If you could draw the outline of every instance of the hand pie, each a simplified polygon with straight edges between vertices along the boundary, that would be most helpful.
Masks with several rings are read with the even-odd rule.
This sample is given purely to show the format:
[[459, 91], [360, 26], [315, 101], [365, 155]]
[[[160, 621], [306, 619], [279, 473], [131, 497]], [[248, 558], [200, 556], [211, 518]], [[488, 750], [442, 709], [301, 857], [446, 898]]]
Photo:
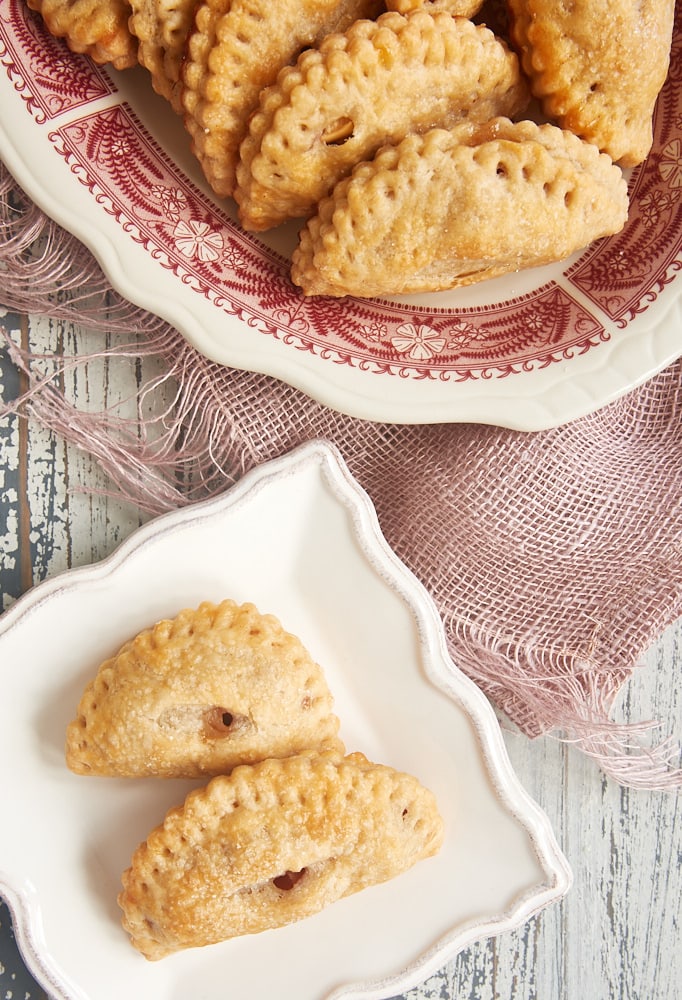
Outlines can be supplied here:
[[594, 146], [555, 126], [499, 119], [482, 125], [464, 124], [449, 131], [437, 129], [422, 136], [410, 136], [397, 146], [384, 147], [372, 162], [361, 164], [321, 203], [318, 213], [303, 230], [292, 260], [292, 279], [306, 294], [376, 296], [442, 290], [564, 258], [599, 237], [619, 231], [627, 220], [628, 192], [620, 169]]
[[49, 32], [56, 37], [63, 38], [73, 52], [89, 56], [95, 63], [102, 64], [110, 63], [117, 69], [127, 69], [137, 64], [137, 40], [131, 33], [128, 23], [131, 8], [126, 0], [27, 0], [28, 6], [40, 14]]
[[76, 717], [67, 727], [66, 760], [71, 770], [82, 775], [193, 777], [227, 772], [237, 764], [319, 748], [343, 748], [338, 737], [339, 719], [332, 713], [332, 698], [321, 670], [298, 639], [285, 631], [274, 616], [260, 614], [252, 604], [238, 605], [228, 599], [219, 604], [203, 603], [195, 610], [184, 610], [173, 620], [163, 620], [126, 643], [115, 656], [103, 663], [81, 698]]
[[595, 144], [623, 166], [633, 166], [645, 159], [652, 145], [652, 120], [654, 104], [668, 72], [675, 0], [576, 0], [566, 3], [555, 0], [509, 0], [511, 35], [519, 51], [534, 94], [541, 101], [545, 114], [558, 124]]
[[154, 90], [166, 99], [178, 114], [182, 113], [181, 90], [181, 68], [187, 37], [193, 21], [197, 0], [130, 0], [131, 11], [130, 28], [139, 41], [138, 60], [149, 72]]
[[245, 134], [248, 117], [257, 104], [260, 89], [274, 82], [280, 69], [296, 58], [302, 49], [313, 45], [331, 31], [342, 30], [356, 18], [374, 16], [380, 8], [379, 0], [208, 0], [201, 0], [196, 11], [194, 28], [189, 33], [186, 57], [183, 64], [183, 98], [186, 127], [191, 137], [193, 150], [215, 194], [225, 197], [232, 193], [239, 145]]
[[249, 134], [242, 146], [235, 197], [244, 228], [261, 231], [289, 219], [309, 215], [319, 200], [361, 160], [368, 159], [386, 142], [397, 142], [410, 132], [422, 132], [435, 125], [449, 126], [467, 117], [481, 122], [499, 114], [514, 116], [525, 107], [529, 96], [516, 56], [485, 27], [446, 13], [417, 10], [405, 16], [390, 11], [373, 21], [358, 21], [344, 34], [329, 35], [316, 50], [304, 51], [296, 66], [282, 70], [276, 85], [262, 93], [259, 111], [252, 118]]
[[341, 755], [304, 755], [239, 767], [229, 776], [215, 777], [206, 787], [191, 792], [182, 806], [172, 809], [164, 820], [135, 851], [117, 900], [123, 911], [122, 923], [136, 949], [152, 961], [178, 950], [213, 944], [240, 935], [252, 934], [301, 920], [341, 898], [394, 877], [439, 850], [444, 827], [433, 795], [411, 776], [366, 760], [361, 754]]

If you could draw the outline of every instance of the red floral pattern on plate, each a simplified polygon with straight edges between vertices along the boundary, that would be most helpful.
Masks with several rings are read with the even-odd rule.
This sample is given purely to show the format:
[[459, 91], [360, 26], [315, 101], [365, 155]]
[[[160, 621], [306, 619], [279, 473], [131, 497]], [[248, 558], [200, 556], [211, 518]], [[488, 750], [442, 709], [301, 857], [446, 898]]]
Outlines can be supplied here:
[[[34, 115], [36, 106], [55, 108], [55, 65], [71, 67], [59, 85], [70, 113], [49, 133], [52, 144], [103, 209], [115, 219], [129, 238], [144, 247], [154, 261], [219, 310], [244, 321], [247, 336], [256, 331], [334, 363], [421, 380], [456, 381], [499, 378], [563, 362], [611, 338], [614, 324], [622, 328], [645, 310], [677, 273], [682, 229], [680, 194], [682, 187], [682, 82], [679, 69], [682, 32], [678, 11], [670, 74], [657, 106], [654, 147], [648, 161], [633, 172], [630, 185], [632, 207], [629, 222], [621, 234], [595, 243], [561, 274], [520, 296], [483, 305], [442, 308], [437, 297], [428, 305], [412, 305], [405, 301], [304, 298], [288, 279], [288, 261], [245, 232], [186, 176], [126, 102], [100, 102], [102, 73], [86, 59], [72, 56], [54, 39], [45, 38], [23, 14], [20, 0], [10, 0], [10, 16], [0, 23], [1, 36], [12, 40], [13, 61], [4, 63], [27, 93], [26, 102]], [[52, 69], [46, 77], [39, 74], [42, 66]], [[72, 113], [83, 103], [85, 114]]]
[[510, 373], [539, 360], [545, 364], [574, 350], [584, 350], [604, 336], [603, 326], [556, 284], [548, 284], [516, 302], [445, 314], [387, 303], [303, 298], [289, 281], [287, 260], [265, 249], [204, 198], [147, 134], [129, 107], [119, 104], [70, 123], [52, 133], [55, 146], [106, 211], [115, 217], [134, 241], [143, 244], [156, 261], [228, 313], [257, 321], [263, 330], [298, 347], [334, 355], [336, 361], [367, 366], [373, 370], [465, 379], [484, 372]]
[[14, 82], [15, 89], [22, 94], [28, 109], [37, 122], [41, 123], [88, 104], [94, 100], [115, 92], [112, 82], [96, 66], [81, 58], [75, 57], [62, 42], [54, 38], [45, 28], [41, 18], [27, 8], [23, 0], [6, 0], [7, 10], [0, 12], [0, 62]]

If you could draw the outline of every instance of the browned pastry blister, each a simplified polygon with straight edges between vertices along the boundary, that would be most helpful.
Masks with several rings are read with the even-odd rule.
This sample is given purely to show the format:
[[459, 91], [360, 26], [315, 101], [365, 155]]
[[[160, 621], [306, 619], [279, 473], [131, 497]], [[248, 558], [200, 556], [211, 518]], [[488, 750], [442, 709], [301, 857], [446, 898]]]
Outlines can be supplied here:
[[137, 40], [129, 29], [130, 6], [127, 0], [27, 0], [28, 6], [40, 14], [49, 32], [56, 37], [63, 38], [73, 52], [86, 55], [99, 64], [111, 64], [117, 69], [127, 69], [137, 64]]
[[179, 114], [183, 111], [181, 96], [181, 69], [187, 38], [193, 19], [198, 0], [130, 0], [131, 13], [130, 28], [139, 41], [138, 56], [139, 62], [149, 71], [154, 90], [169, 101], [174, 110]]
[[574, 0], [570, 3], [553, 0], [509, 0], [511, 35], [519, 51], [534, 94], [541, 101], [544, 113], [558, 124], [595, 144], [623, 166], [633, 166], [645, 159], [653, 142], [652, 121], [654, 105], [668, 72], [674, 13], [674, 0]]
[[119, 897], [124, 926], [135, 948], [150, 960], [158, 960], [178, 950], [206, 946], [238, 936], [280, 927], [308, 917], [346, 896], [395, 877], [438, 851], [443, 839], [443, 824], [433, 794], [412, 776], [366, 760], [362, 754], [340, 755], [302, 755], [238, 768], [229, 776], [215, 777], [207, 787], [193, 791], [135, 851]]
[[246, 131], [248, 117], [256, 106], [261, 89], [274, 82], [280, 69], [295, 59], [302, 49], [314, 45], [328, 33], [343, 29], [356, 19], [375, 16], [382, 7], [380, 0], [288, 0], [276, 3], [271, 0], [201, 0], [196, 10], [194, 27], [189, 34], [187, 52], [182, 71], [185, 124], [191, 137], [193, 150], [212, 189], [220, 196], [229, 196], [233, 190], [239, 147]]
[[437, 129], [382, 149], [373, 161], [358, 165], [351, 176], [340, 182], [302, 231], [292, 262], [292, 279], [307, 295], [376, 296], [443, 290], [562, 259], [600, 237], [620, 231], [628, 216], [628, 193], [621, 169], [596, 147], [555, 126], [498, 119], [485, 124], [466, 123], [449, 130]]
[[260, 613], [253, 604], [239, 604], [227, 599], [218, 604], [204, 602], [196, 609], [188, 609], [139, 633], [99, 667], [80, 700], [76, 717], [67, 727], [66, 758], [69, 769], [84, 775], [188, 777], [225, 773], [238, 764], [315, 749], [344, 749], [338, 736], [339, 724], [323, 671], [297, 637], [285, 631], [276, 617]]
[[265, 230], [287, 219], [309, 215], [322, 197], [360, 161], [371, 157], [385, 141], [397, 142], [410, 132], [422, 132], [435, 125], [449, 126], [467, 118], [483, 121], [498, 115], [516, 116], [526, 107], [529, 97], [516, 55], [484, 26], [476, 26], [468, 19], [418, 10], [405, 16], [389, 11], [375, 21], [358, 21], [346, 32], [329, 36], [315, 49], [303, 53], [295, 66], [282, 70], [276, 85], [262, 93], [259, 109], [252, 117], [249, 133], [242, 146], [235, 193], [242, 225], [249, 230]]

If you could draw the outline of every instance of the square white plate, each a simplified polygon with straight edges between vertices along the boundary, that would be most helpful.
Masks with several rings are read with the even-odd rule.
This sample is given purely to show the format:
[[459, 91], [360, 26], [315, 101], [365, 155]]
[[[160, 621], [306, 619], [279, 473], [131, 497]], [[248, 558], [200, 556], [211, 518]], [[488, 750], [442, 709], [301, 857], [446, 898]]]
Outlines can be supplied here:
[[[251, 472], [221, 498], [168, 514], [141, 528], [106, 561], [61, 575], [34, 588], [0, 618], [0, 785], [4, 813], [0, 835], [0, 889], [12, 910], [20, 948], [33, 974], [53, 996], [75, 1000], [168, 1000], [239, 997], [317, 1000], [333, 997], [390, 997], [416, 985], [472, 941], [515, 927], [566, 892], [572, 878], [544, 813], [529, 797], [512, 771], [495, 715], [481, 691], [451, 663], [437, 610], [422, 586], [386, 545], [372, 505], [334, 450], [320, 441]], [[133, 849], [196, 782], [86, 778], [69, 773], [63, 758], [64, 733], [84, 686], [102, 661], [138, 630], [187, 606], [225, 597], [252, 601], [300, 637], [326, 672], [347, 748], [416, 775], [436, 794], [447, 830], [442, 851], [391, 882], [341, 900], [318, 915], [290, 927], [179, 954], [151, 964], [134, 951], [121, 927], [116, 897]]]

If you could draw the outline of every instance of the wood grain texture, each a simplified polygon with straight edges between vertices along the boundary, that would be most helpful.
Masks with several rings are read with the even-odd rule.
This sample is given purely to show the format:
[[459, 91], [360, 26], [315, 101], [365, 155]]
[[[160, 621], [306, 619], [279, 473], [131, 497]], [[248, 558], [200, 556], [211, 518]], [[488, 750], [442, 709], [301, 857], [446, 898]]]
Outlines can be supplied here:
[[[682, 950], [679, 939], [682, 916], [682, 820], [679, 794], [627, 790], [605, 779], [595, 764], [574, 748], [547, 737], [533, 741], [510, 729], [504, 733], [512, 763], [526, 788], [546, 811], [575, 875], [570, 895], [517, 930], [469, 948], [442, 971], [408, 994], [409, 1000], [675, 1000], [682, 1000]], [[73, 566], [84, 565], [107, 556], [145, 519], [130, 505], [86, 490], [107, 488], [100, 471], [88, 453], [72, 448], [39, 427], [10, 418], [0, 421], [0, 606], [6, 608], [33, 583]], [[620, 696], [616, 712], [623, 721], [662, 718], [664, 735], [682, 733], [682, 621], [663, 635]], [[124, 378], [118, 366], [115, 383], [105, 362], [84, 374], [74, 371], [64, 385], [65, 394], [82, 408], [116, 404], [134, 420], [136, 392], [147, 372], [135, 365]], [[67, 325], [0, 314], [0, 323], [37, 351], [59, 349], [68, 354], [93, 349], [94, 335]], [[44, 994], [25, 970], [13, 942], [7, 908], [0, 905], [0, 1000], [42, 1000]], [[0, 390], [5, 399], [21, 390], [20, 378], [0, 355]]]

